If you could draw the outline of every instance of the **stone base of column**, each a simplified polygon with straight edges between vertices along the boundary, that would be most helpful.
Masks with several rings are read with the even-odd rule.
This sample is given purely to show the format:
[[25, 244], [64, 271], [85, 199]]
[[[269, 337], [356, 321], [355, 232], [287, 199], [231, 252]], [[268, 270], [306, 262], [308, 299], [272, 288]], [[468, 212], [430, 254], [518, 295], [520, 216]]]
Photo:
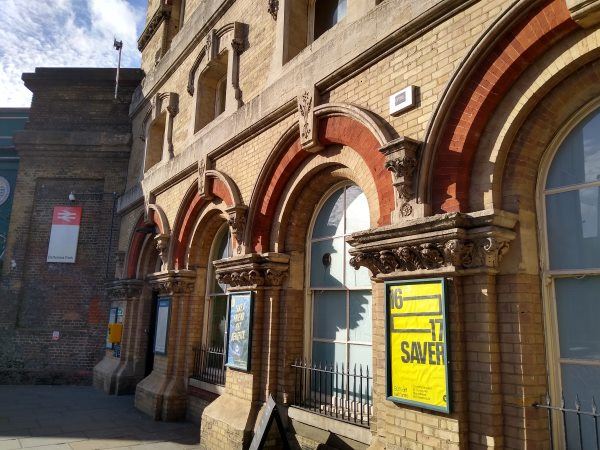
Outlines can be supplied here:
[[237, 398], [227, 394], [223, 394], [209, 405], [205, 409], [202, 416], [201, 426], [200, 445], [201, 449], [205, 450], [220, 449], [242, 449], [247, 448], [252, 439], [253, 428], [257, 413], [256, 408], [253, 408], [251, 401]]
[[120, 362], [120, 359], [110, 355], [106, 355], [93, 369], [93, 386], [97, 389], [101, 390], [110, 395], [115, 392], [115, 376], [118, 370]]
[[135, 407], [156, 420], [160, 420], [162, 411], [163, 395], [167, 382], [167, 378], [165, 374], [160, 374], [154, 371], [137, 385], [135, 392]]
[[169, 379], [166, 375], [153, 372], [139, 383], [135, 389], [135, 407], [141, 411], [152, 417], [156, 420], [171, 421], [179, 421], [185, 419], [187, 397], [183, 383], [174, 379]]
[[123, 363], [118, 370], [115, 376], [115, 382], [114, 395], [127, 395], [135, 393], [137, 384], [143, 380], [144, 378], [143, 370], [141, 365], [130, 360]]

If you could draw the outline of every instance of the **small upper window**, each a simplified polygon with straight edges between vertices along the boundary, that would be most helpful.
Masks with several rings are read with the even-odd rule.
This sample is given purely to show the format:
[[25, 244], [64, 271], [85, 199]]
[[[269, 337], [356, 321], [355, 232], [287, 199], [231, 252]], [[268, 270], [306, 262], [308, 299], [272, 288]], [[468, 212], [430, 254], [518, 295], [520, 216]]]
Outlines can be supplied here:
[[316, 39], [339, 22], [346, 16], [347, 4], [347, 0], [316, 0], [314, 7], [314, 39]]

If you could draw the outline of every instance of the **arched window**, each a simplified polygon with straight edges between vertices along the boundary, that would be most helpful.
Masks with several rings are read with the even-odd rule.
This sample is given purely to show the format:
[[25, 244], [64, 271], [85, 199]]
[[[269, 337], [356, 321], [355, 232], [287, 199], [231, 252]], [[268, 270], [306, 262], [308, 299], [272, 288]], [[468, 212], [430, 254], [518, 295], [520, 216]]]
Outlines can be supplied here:
[[314, 17], [313, 40], [319, 38], [320, 36], [339, 22], [346, 16], [347, 4], [347, 0], [315, 0], [314, 5]]
[[194, 132], [198, 131], [204, 127], [225, 111], [226, 105], [228, 62], [228, 51], [223, 51], [220, 55], [209, 64], [201, 74], [198, 85], [198, 95], [196, 101], [196, 114], [195, 119]]
[[313, 363], [354, 365], [371, 366], [371, 303], [371, 284], [369, 272], [364, 267], [357, 271], [349, 265], [349, 246], [346, 241], [347, 236], [351, 233], [369, 228], [370, 222], [369, 208], [365, 194], [356, 185], [348, 185], [337, 189], [327, 197], [318, 210], [310, 236], [309, 250], [310, 256], [309, 294], [312, 306], [312, 330], [310, 342]]
[[224, 337], [226, 329], [227, 295], [227, 285], [218, 283], [212, 262], [218, 260], [228, 258], [232, 256], [231, 245], [231, 239], [228, 225], [224, 224], [219, 230], [212, 245], [210, 261], [208, 270], [207, 297], [206, 334], [206, 346], [213, 348], [224, 349]]
[[[600, 328], [598, 324], [600, 312], [600, 111], [597, 110], [577, 125], [562, 142], [553, 156], [541, 189], [541, 218], [545, 223], [546, 237], [542, 240], [545, 254], [543, 261], [544, 279], [548, 280], [546, 293], [546, 324], [551, 388], [556, 403], [563, 394], [568, 408], [575, 408], [577, 395], [581, 401], [582, 410], [592, 411], [591, 396], [600, 399]], [[579, 448], [577, 416], [573, 414], [567, 414], [566, 431], [568, 448]], [[585, 440], [589, 441], [586, 447], [595, 447], [595, 434], [593, 418], [582, 416], [582, 429]], [[565, 432], [561, 421], [556, 414], [556, 427]]]

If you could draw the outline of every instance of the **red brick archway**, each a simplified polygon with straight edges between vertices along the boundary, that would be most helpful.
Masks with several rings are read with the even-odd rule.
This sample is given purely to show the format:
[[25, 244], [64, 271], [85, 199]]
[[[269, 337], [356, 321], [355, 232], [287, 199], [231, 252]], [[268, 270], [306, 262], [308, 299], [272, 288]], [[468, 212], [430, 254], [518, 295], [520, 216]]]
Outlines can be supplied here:
[[225, 182], [219, 178], [213, 178], [211, 182], [206, 185], [207, 195], [202, 195], [198, 192], [197, 185], [190, 189], [184, 198], [180, 212], [175, 223], [174, 236], [175, 241], [174, 256], [174, 268], [179, 269], [184, 268], [185, 262], [186, 251], [191, 241], [194, 227], [196, 221], [204, 207], [214, 198], [221, 199], [227, 207], [233, 207], [235, 203], [234, 197], [236, 196], [232, 191], [231, 186], [227, 186]]
[[468, 208], [468, 198], [473, 162], [480, 138], [495, 109], [511, 86], [536, 59], [558, 41], [577, 29], [577, 25], [571, 18], [564, 0], [548, 0], [539, 7], [531, 11], [528, 16], [506, 31], [468, 79], [462, 92], [455, 102], [446, 124], [440, 134], [441, 138], [430, 179], [432, 184], [432, 208], [434, 213], [464, 211]]
[[155, 226], [161, 234], [168, 234], [170, 231], [168, 227], [168, 224], [164, 223], [156, 209], [149, 209], [147, 221], [145, 219], [144, 214], [141, 215], [134, 228], [127, 256], [126, 272], [127, 278], [131, 279], [136, 278], [137, 274], [138, 264], [146, 236], [147, 234], [135, 231], [139, 228], [146, 226]]
[[[385, 168], [385, 160], [383, 155], [378, 151], [381, 146], [377, 139], [366, 126], [351, 118], [339, 115], [333, 115], [319, 119], [319, 141], [324, 146], [336, 144], [350, 147], [360, 155], [375, 181], [380, 209], [380, 214], [377, 225], [381, 226], [391, 224], [391, 214], [394, 208], [394, 193], [390, 174]], [[258, 205], [249, 221], [251, 228], [251, 248], [258, 253], [268, 251], [270, 246], [270, 232], [275, 213], [285, 187], [291, 178], [305, 160], [310, 157], [311, 153], [304, 151], [300, 145], [298, 137], [289, 145], [284, 147], [269, 171], [261, 177], [268, 182], [261, 192], [255, 194], [260, 196]]]

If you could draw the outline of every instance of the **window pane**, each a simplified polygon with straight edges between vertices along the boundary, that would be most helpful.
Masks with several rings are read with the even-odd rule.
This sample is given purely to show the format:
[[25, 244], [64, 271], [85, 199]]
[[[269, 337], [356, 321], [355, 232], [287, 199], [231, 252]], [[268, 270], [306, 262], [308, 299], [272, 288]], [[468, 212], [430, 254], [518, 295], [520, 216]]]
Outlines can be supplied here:
[[600, 277], [595, 276], [581, 279], [571, 278], [560, 278], [555, 280], [558, 324], [559, 328], [560, 354], [561, 358], [582, 359], [595, 359], [600, 360], [600, 328], [597, 321], [600, 316], [600, 299], [598, 295], [600, 291]]
[[211, 308], [209, 320], [209, 346], [214, 347], [224, 348], [224, 336], [226, 328], [227, 296], [219, 296], [211, 298]]
[[[563, 393], [567, 408], [575, 409], [576, 396], [579, 396], [581, 404], [581, 410], [590, 412], [592, 408], [591, 399], [593, 395], [596, 399], [600, 398], [600, 367], [596, 366], [583, 366], [579, 365], [563, 364], [561, 368], [562, 372]], [[576, 414], [566, 414], [567, 420], [566, 429], [567, 433], [567, 449], [581, 449], [579, 442], [579, 431]], [[582, 415], [581, 419], [583, 442], [583, 449], [595, 448], [595, 431], [593, 418]]]
[[339, 287], [343, 285], [344, 267], [344, 237], [337, 238], [316, 242], [311, 245], [311, 286], [316, 287]]
[[[357, 287], [364, 287], [371, 288], [371, 274], [369, 270], [365, 267], [361, 267], [357, 270], [352, 267], [348, 262], [345, 267], [346, 277], [346, 286], [350, 288]], [[349, 262], [351, 257], [349, 252], [352, 247], [346, 243], [346, 261]]]
[[329, 197], [322, 207], [317, 217], [313, 230], [312, 238], [314, 239], [339, 235], [343, 235], [344, 219], [344, 196], [343, 198], [344, 189], [340, 189]]
[[554, 158], [548, 174], [546, 188], [552, 188], [580, 183], [598, 181], [600, 177], [600, 115], [597, 111], [574, 129], [563, 143]]
[[315, 39], [322, 35], [326, 31], [345, 17], [346, 13], [346, 0], [318, 0], [315, 4], [315, 22], [314, 37]]
[[370, 343], [372, 338], [372, 315], [371, 310], [372, 296], [370, 291], [350, 291], [349, 296], [349, 340], [353, 341]]
[[313, 364], [331, 364], [338, 363], [341, 367], [341, 363], [346, 364], [346, 348], [345, 344], [317, 342], [313, 342], [313, 349], [312, 360]]
[[369, 207], [366, 196], [358, 186], [349, 186], [346, 190], [346, 235], [357, 231], [367, 230], [370, 226], [370, 218]]
[[351, 344], [349, 349], [350, 361], [350, 366], [351, 374], [356, 364], [357, 374], [361, 365], [365, 372], [368, 365], [370, 372], [372, 367], [372, 347], [369, 345], [363, 345]]
[[313, 334], [314, 338], [337, 340], [345, 341], [347, 337], [346, 328], [346, 291], [323, 291], [314, 293]]
[[595, 187], [546, 196], [546, 207], [548, 227], [548, 239], [551, 269], [564, 269], [600, 267], [600, 241], [598, 216], [599, 188]]

